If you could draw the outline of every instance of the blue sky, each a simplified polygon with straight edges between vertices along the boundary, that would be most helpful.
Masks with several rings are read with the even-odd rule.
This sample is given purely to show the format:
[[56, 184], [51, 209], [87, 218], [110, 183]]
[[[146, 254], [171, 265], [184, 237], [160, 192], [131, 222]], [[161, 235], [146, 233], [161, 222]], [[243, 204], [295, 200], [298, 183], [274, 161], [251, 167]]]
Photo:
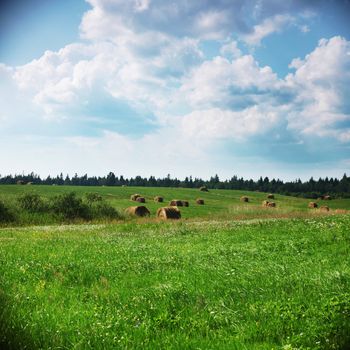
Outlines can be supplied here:
[[222, 178], [228, 178], [235, 174], [249, 178], [264, 176], [286, 179], [332, 176], [341, 177], [344, 172], [350, 173], [350, 9], [350, 2], [346, 0], [333, 1], [221, 0], [174, 1], [154, 0], [56, 0], [50, 1], [28, 0], [1, 1], [0, 8], [0, 174], [35, 172], [44, 176], [57, 173], [103, 175], [110, 171], [127, 176], [164, 176], [168, 174], [182, 178], [191, 175], [206, 178], [217, 173]]

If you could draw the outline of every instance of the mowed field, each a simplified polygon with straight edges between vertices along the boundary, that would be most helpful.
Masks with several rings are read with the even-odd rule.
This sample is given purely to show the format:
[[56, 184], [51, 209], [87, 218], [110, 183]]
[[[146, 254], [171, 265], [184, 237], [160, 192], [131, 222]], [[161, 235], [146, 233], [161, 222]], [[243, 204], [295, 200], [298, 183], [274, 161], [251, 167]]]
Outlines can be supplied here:
[[[86, 192], [97, 192], [121, 212], [134, 203], [129, 200], [130, 194], [139, 193], [147, 198], [145, 205], [151, 210], [151, 219], [123, 218], [110, 223], [96, 222], [89, 223], [56, 225], [43, 219], [41, 226], [0, 227], [0, 348], [19, 349], [236, 349], [350, 349], [350, 215], [343, 209], [350, 209], [350, 200], [322, 201], [321, 205], [327, 205], [332, 209], [328, 213], [307, 209], [308, 200], [275, 195], [276, 208], [262, 208], [261, 203], [266, 197], [265, 193], [215, 190], [205, 193], [192, 189], [96, 187], [24, 186], [0, 186], [0, 198], [15, 205], [17, 197], [25, 192], [35, 192], [48, 198], [64, 192], [74, 191], [81, 196]], [[161, 222], [155, 218], [155, 211], [163, 204], [152, 202], [155, 195], [164, 196], [166, 204], [172, 199], [188, 200], [191, 206], [181, 208], [182, 220]], [[205, 206], [195, 205], [195, 198], [204, 198]], [[250, 198], [250, 203], [243, 203], [238, 200], [244, 194]]]
[[[211, 190], [208, 192], [201, 192], [197, 189], [140, 187], [95, 187], [73, 186], [30, 186], [2, 185], [0, 188], [0, 200], [9, 201], [13, 206], [17, 207], [16, 198], [26, 193], [36, 193], [45, 198], [51, 198], [63, 193], [74, 192], [79, 196], [83, 197], [86, 193], [98, 193], [120, 213], [123, 214], [125, 209], [130, 206], [141, 205], [145, 205], [151, 212], [151, 219], [156, 217], [156, 212], [159, 207], [167, 206], [172, 199], [189, 200], [189, 207], [180, 207], [182, 219], [198, 220], [199, 219], [240, 219], [264, 217], [289, 217], [319, 215], [319, 210], [311, 210], [307, 208], [308, 203], [312, 200], [275, 194], [275, 199], [273, 199], [277, 206], [276, 208], [263, 208], [261, 203], [268, 198], [266, 193], [257, 192], [226, 190]], [[350, 210], [350, 199], [336, 199], [328, 201], [322, 200], [316, 201], [320, 206], [325, 205], [330, 208], [332, 214], [336, 210]], [[130, 195], [137, 193], [145, 197], [147, 203], [141, 204], [130, 200]], [[35, 219], [41, 221], [42, 224], [48, 223], [52, 223], [52, 219], [41, 214], [41, 219], [37, 217]], [[164, 197], [164, 203], [155, 203], [153, 199], [158, 195]], [[205, 202], [205, 206], [198, 205], [194, 202], [197, 198], [202, 198]], [[240, 201], [240, 196], [249, 196], [249, 202], [245, 203]], [[19, 209], [17, 214], [22, 215]], [[23, 220], [25, 223], [26, 219], [24, 216]]]

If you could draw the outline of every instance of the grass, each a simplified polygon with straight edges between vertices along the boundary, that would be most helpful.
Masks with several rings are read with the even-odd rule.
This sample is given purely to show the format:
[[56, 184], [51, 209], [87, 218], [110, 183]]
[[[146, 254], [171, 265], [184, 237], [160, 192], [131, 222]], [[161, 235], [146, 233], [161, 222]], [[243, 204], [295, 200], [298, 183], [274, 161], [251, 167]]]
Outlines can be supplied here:
[[135, 225], [131, 222], [117, 225], [83, 225], [4, 228], [0, 230], [1, 265], [0, 272], [1, 298], [4, 303], [0, 333], [3, 343], [11, 342], [13, 350], [26, 347], [36, 349], [304, 349], [348, 349], [350, 342], [350, 320], [349, 215], [339, 215], [308, 219], [279, 219], [236, 221], [206, 221]]
[[[90, 197], [98, 203], [107, 203], [120, 212], [134, 203], [129, 200], [130, 194], [139, 193], [145, 196], [152, 216], [162, 204], [152, 202], [155, 195], [164, 195], [166, 204], [172, 199], [190, 200], [190, 207], [181, 209], [183, 219], [175, 222], [158, 222], [155, 218], [147, 219], [100, 220], [72, 225], [56, 225], [57, 219], [52, 216], [20, 210], [16, 213], [22, 227], [14, 227], [16, 223], [0, 228], [0, 348], [17, 349], [273, 349], [289, 350], [304, 349], [346, 350], [350, 348], [350, 245], [350, 214], [330, 215], [306, 208], [308, 200], [276, 195], [277, 208], [262, 208], [261, 203], [266, 197], [265, 193], [216, 190], [205, 193], [192, 189], [97, 187], [93, 188], [54, 186], [0, 186], [0, 199], [16, 208], [17, 198], [26, 193], [38, 193], [46, 202], [58, 195], [66, 194], [73, 190], [82, 198], [88, 191], [99, 194]], [[324, 203], [333, 208], [350, 209], [350, 200], [332, 200]], [[194, 200], [199, 197], [205, 200], [205, 206], [195, 205]], [[243, 195], [248, 195], [250, 203], [243, 203], [238, 200]]]
[[[228, 190], [211, 190], [207, 192], [201, 192], [196, 189], [173, 188], [123, 187], [40, 186], [29, 186], [1, 185], [0, 190], [0, 199], [9, 204], [13, 208], [18, 207], [17, 199], [27, 193], [33, 193], [39, 195], [47, 201], [56, 196], [66, 194], [72, 191], [82, 198], [88, 193], [94, 193], [99, 195], [122, 215], [127, 207], [138, 204], [129, 200], [133, 193], [139, 193], [146, 198], [146, 205], [151, 213], [151, 218], [155, 218], [157, 209], [162, 206], [166, 206], [172, 199], [189, 200], [190, 207], [180, 207], [183, 220], [212, 219], [242, 219], [278, 217], [307, 217], [311, 215], [319, 215], [319, 211], [307, 209], [307, 204], [311, 200], [279, 195], [275, 195], [276, 208], [271, 209], [261, 208], [261, 202], [266, 199], [266, 193]], [[15, 210], [17, 217], [14, 225], [40, 225], [61, 223], [56, 216], [45, 213], [33, 213]], [[340, 209], [350, 209], [350, 199], [338, 199], [329, 201], [318, 201], [319, 205], [328, 205], [331, 210]], [[154, 203], [153, 198], [157, 195], [164, 196], [165, 203]], [[205, 205], [201, 206], [194, 203], [197, 198], [205, 199]], [[240, 196], [249, 195], [249, 203], [240, 202]], [[89, 221], [96, 223], [106, 221], [98, 218]]]

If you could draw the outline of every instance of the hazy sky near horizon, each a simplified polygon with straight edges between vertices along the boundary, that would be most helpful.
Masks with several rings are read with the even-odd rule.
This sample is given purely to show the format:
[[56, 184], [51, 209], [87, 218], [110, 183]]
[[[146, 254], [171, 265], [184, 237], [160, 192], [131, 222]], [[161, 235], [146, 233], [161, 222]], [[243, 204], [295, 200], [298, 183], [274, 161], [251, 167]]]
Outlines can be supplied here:
[[110, 170], [119, 175], [165, 176], [169, 173], [180, 178], [191, 175], [206, 178], [215, 174], [225, 179], [235, 175], [251, 178], [264, 176], [288, 179], [328, 176], [340, 177], [350, 173], [350, 1], [346, 0], [255, 0], [179, 0], [175, 1], [155, 0], [14, 0], [0, 2], [0, 174], [36, 172], [41, 175], [72, 174], [106, 175]]

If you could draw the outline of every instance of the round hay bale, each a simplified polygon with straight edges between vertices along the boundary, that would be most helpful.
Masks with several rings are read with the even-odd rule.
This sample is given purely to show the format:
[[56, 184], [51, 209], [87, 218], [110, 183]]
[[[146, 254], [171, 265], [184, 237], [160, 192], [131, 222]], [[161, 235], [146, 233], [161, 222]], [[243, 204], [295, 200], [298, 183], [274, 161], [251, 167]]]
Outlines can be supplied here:
[[267, 206], [270, 207], [276, 207], [276, 203], [274, 202], [268, 202]]
[[125, 209], [125, 213], [129, 215], [141, 217], [148, 216], [150, 216], [150, 211], [144, 206], [132, 206], [134, 207], [129, 207]]
[[150, 216], [151, 213], [150, 212], [144, 205], [138, 205], [140, 206], [126, 208], [125, 211], [126, 214], [130, 215], [143, 217], [144, 216]]
[[136, 201], [137, 198], [142, 196], [139, 194], [133, 194], [132, 196], [131, 194], [130, 200], [135, 201]]
[[198, 198], [197, 200], [196, 198], [196, 203], [199, 205], [204, 205], [205, 204], [203, 199]]
[[183, 206], [183, 202], [180, 200], [173, 200], [169, 202], [169, 206]]
[[164, 198], [160, 196], [156, 196], [155, 198], [154, 196], [154, 201], [157, 202], [163, 202], [164, 200]]
[[335, 209], [335, 213], [340, 214], [347, 214], [348, 212], [348, 210], [344, 209]]
[[176, 207], [162, 207], [157, 210], [157, 217], [163, 219], [179, 219], [181, 218], [181, 214], [179, 209]]
[[240, 199], [240, 201], [245, 202], [249, 202], [249, 198], [246, 196], [242, 196]]
[[201, 186], [199, 189], [199, 191], [208, 192], [209, 191], [207, 187], [205, 186]]
[[329, 210], [330, 210], [328, 206], [321, 206], [320, 209], [321, 212], [329, 212]]
[[267, 197], [269, 199], [274, 199], [274, 197], [275, 199], [274, 194], [268, 194]]
[[26, 183], [24, 181], [20, 180], [19, 180], [15, 183], [18, 185], [23, 185]]
[[146, 201], [144, 197], [138, 197], [137, 196], [136, 201], [140, 203], [145, 203]]
[[262, 203], [263, 208], [264, 207], [268, 207], [268, 205], [270, 202], [266, 200], [265, 199]]
[[182, 200], [182, 203], [184, 207], [189, 207], [189, 201], [185, 200]]
[[324, 197], [323, 195], [323, 200], [331, 200], [331, 196], [329, 195], [325, 195]]
[[318, 208], [318, 204], [315, 202], [309, 202], [308, 207], [309, 208]]

